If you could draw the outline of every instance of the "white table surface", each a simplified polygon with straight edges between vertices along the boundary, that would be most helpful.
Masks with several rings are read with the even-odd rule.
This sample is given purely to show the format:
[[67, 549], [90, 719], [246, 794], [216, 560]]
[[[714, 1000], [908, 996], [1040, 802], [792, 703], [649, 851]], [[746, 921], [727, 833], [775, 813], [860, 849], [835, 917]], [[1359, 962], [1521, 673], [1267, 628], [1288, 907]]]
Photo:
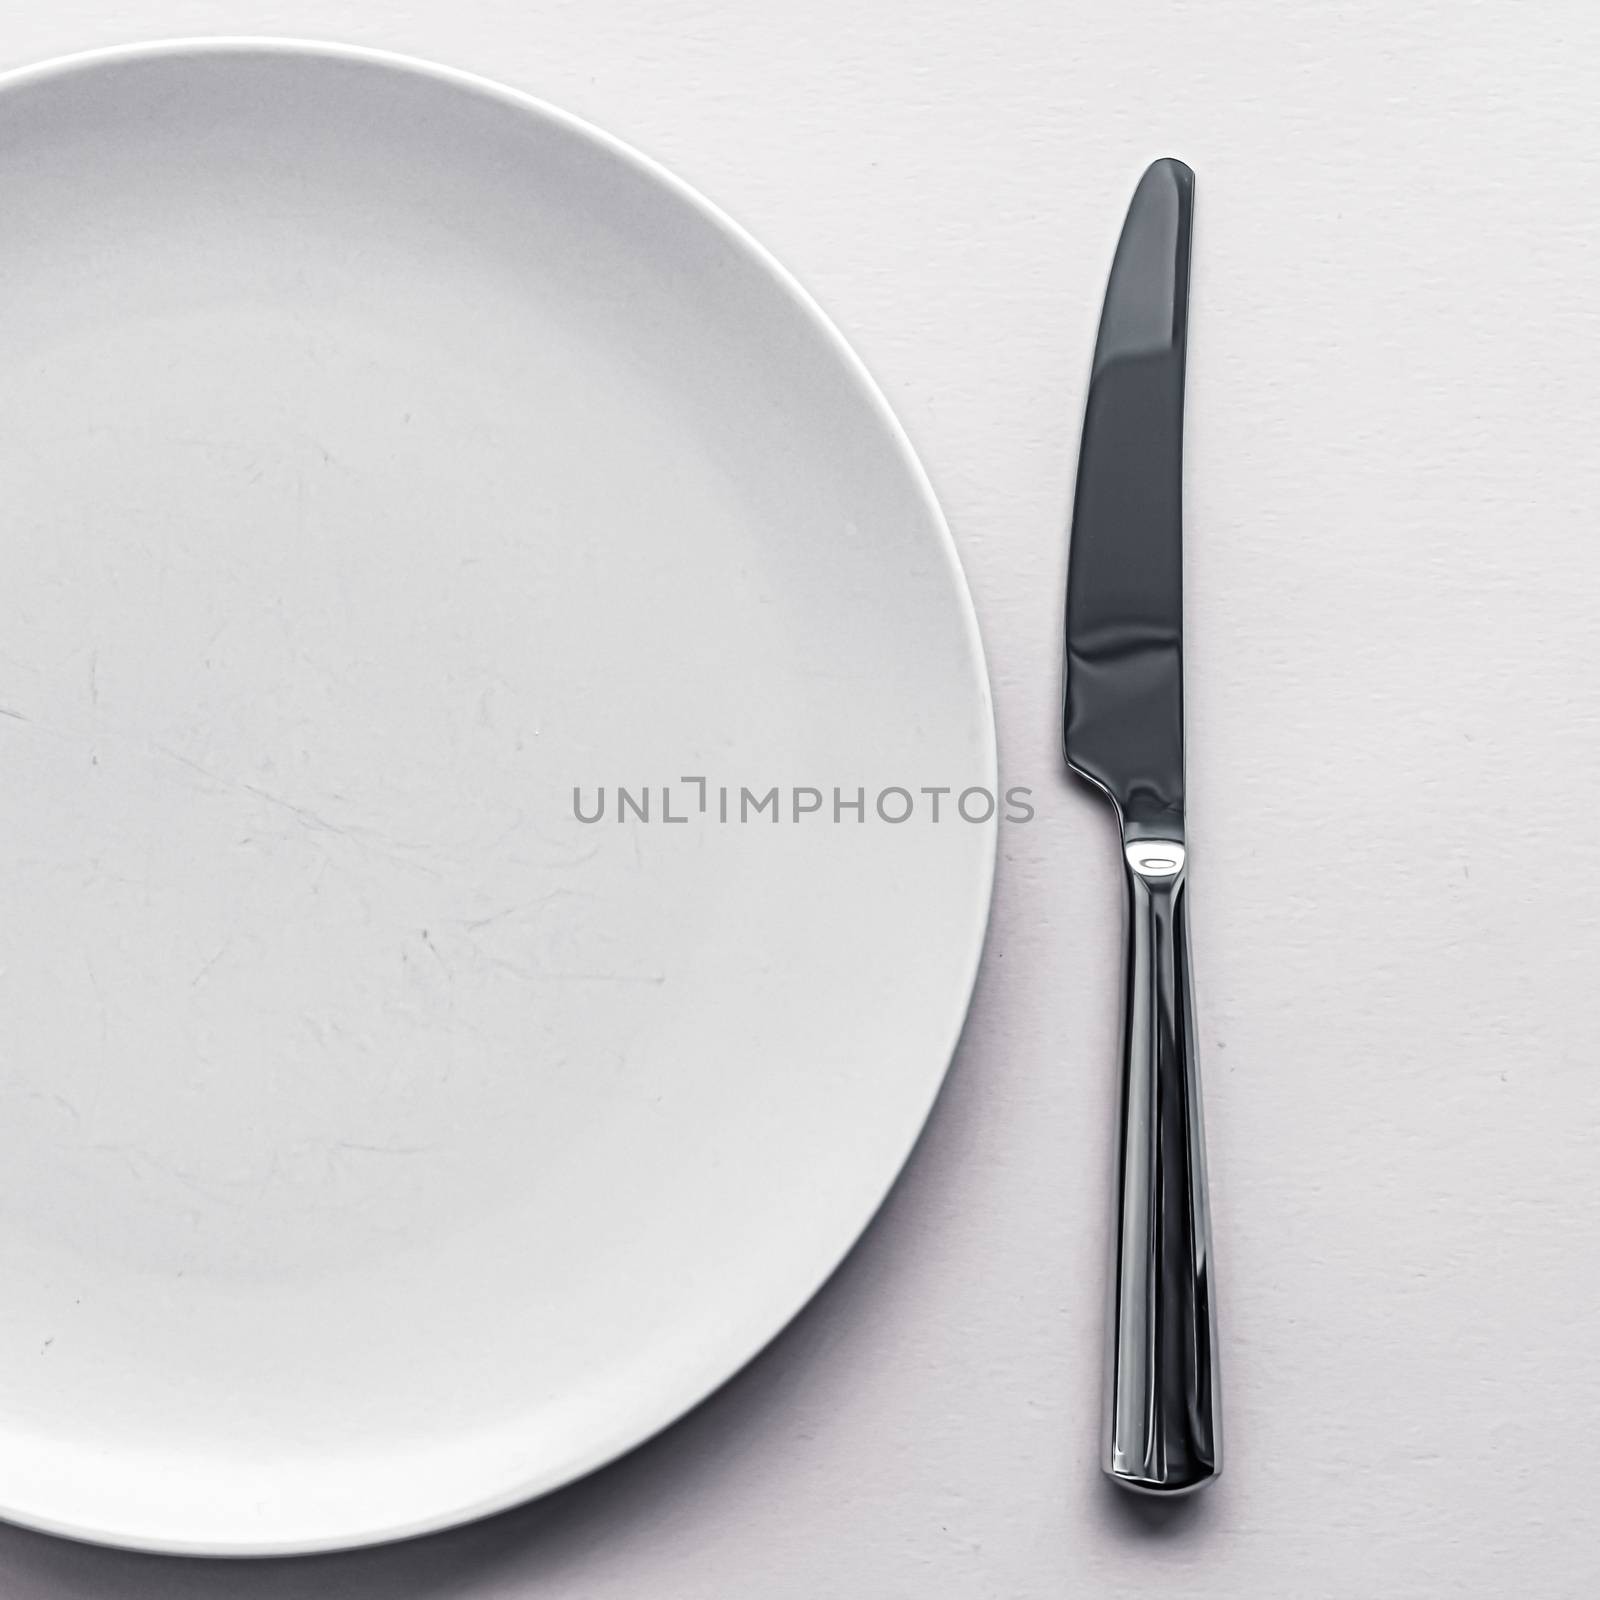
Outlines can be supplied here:
[[[242, 1567], [121, 1555], [0, 1528], [0, 1596], [427, 1600], [986, 1597], [1586, 1596], [1600, 1583], [1592, 1446], [1600, 1416], [1600, 842], [1588, 801], [1600, 788], [1600, 453], [1595, 444], [1600, 338], [1595, 102], [1600, 99], [1600, 10], [1572, 4], [1169, 5], [747, 0], [11, 0], [0, 41], [4, 65], [139, 37], [238, 32], [330, 37], [425, 55], [504, 79], [591, 119], [665, 162], [748, 225], [814, 292], [874, 370], [925, 459], [961, 546], [991, 657], [1006, 781], [1036, 790], [1037, 820], [1005, 830], [993, 928], [965, 1041], [926, 1137], [883, 1213], [833, 1283], [761, 1359], [684, 1423], [622, 1463], [548, 1501], [470, 1529], [387, 1551]], [[1100, 296], [1122, 207], [1145, 160], [1173, 152], [1198, 169], [1189, 431], [1190, 829], [1229, 1435], [1223, 1482], [1182, 1507], [1145, 1509], [1102, 1487], [1095, 1460], [1116, 1014], [1119, 879], [1108, 816], [1056, 773], [1058, 628], [1072, 462]]]

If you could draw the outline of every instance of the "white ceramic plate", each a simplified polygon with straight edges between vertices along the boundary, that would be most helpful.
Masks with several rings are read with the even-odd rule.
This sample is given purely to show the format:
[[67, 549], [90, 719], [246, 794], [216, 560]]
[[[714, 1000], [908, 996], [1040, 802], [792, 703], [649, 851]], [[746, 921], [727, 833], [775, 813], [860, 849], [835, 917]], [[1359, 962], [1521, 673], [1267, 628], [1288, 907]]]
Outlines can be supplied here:
[[[563, 1484], [675, 1419], [760, 1349], [832, 1270], [877, 1206], [915, 1140], [956, 1042], [985, 929], [996, 824], [930, 814], [923, 787], [994, 790], [993, 724], [971, 606], [932, 492], [878, 391], [814, 305], [746, 235], [674, 179], [593, 129], [504, 88], [411, 61], [303, 44], [210, 41], [98, 54], [0, 78], [0, 1226], [0, 1516], [142, 1548], [237, 1553], [340, 1547], [445, 1526]], [[777, 788], [785, 814], [738, 823], [739, 791]], [[615, 785], [652, 789], [650, 821], [616, 818]], [[901, 825], [874, 814], [884, 788], [908, 790], [918, 809]], [[820, 791], [823, 811], [792, 819], [794, 789]]]

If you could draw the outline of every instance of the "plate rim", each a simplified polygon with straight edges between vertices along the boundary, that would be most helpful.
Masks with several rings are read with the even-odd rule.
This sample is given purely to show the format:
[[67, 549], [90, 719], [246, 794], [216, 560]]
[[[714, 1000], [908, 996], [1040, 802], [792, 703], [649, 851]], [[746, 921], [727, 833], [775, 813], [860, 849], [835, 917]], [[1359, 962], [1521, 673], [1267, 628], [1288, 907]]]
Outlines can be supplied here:
[[[777, 285], [842, 367], [867, 404], [904, 469], [933, 533], [952, 589], [978, 694], [980, 759], [990, 793], [998, 788], [998, 755], [992, 684], [971, 589], [949, 524], [916, 449], [871, 372], [823, 308], [788, 269], [734, 218], [667, 167], [603, 128], [528, 92], [473, 71], [385, 48], [289, 35], [203, 34], [117, 44], [76, 51], [0, 71], [0, 97], [55, 79], [142, 60], [275, 55], [291, 59], [340, 61], [374, 67], [487, 100], [591, 144], [666, 191], [720, 234]], [[577, 1454], [565, 1469], [528, 1477], [478, 1501], [390, 1524], [352, 1528], [348, 1533], [250, 1540], [153, 1536], [39, 1515], [0, 1500], [0, 1522], [76, 1541], [145, 1553], [214, 1558], [264, 1558], [336, 1552], [399, 1542], [477, 1522], [559, 1490], [615, 1462], [689, 1415], [760, 1356], [814, 1299], [860, 1242], [909, 1163], [949, 1074], [967, 1022], [991, 924], [999, 831], [998, 806], [971, 832], [981, 840], [980, 880], [965, 964], [938, 1069], [906, 1143], [866, 1213], [832, 1259], [752, 1348], [695, 1391], [640, 1410], [642, 1420]]]

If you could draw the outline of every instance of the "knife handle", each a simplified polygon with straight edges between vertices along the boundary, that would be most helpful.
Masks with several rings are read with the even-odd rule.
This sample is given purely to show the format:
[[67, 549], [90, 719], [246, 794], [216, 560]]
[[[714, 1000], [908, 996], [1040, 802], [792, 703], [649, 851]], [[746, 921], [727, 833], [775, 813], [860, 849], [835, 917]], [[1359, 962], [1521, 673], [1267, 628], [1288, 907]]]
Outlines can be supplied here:
[[1120, 1486], [1151, 1494], [1183, 1494], [1203, 1486], [1222, 1470], [1209, 1212], [1189, 948], [1184, 844], [1160, 839], [1130, 839], [1124, 843], [1128, 909], [1126, 936], [1121, 1098], [1117, 1176], [1117, 1221], [1111, 1291], [1103, 1470]]

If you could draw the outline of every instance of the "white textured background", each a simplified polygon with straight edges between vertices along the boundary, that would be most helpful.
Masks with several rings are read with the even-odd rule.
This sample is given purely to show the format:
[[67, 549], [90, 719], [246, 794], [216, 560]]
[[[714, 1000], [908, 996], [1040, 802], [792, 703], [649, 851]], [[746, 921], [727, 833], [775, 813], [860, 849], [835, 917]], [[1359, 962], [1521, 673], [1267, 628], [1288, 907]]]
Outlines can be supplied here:
[[[1600, 835], [1591, 818], [1600, 779], [1600, 449], [1599, 12], [1590, 4], [1165, 5], [851, 0], [295, 0], [8, 0], [0, 64], [158, 35], [255, 32], [330, 37], [413, 52], [496, 76], [592, 119], [673, 167], [752, 229], [810, 287], [871, 365], [917, 443], [956, 529], [991, 653], [1006, 779], [1040, 791], [1038, 821], [1006, 831], [991, 943], [963, 1049], [921, 1149], [879, 1220], [828, 1290], [761, 1360], [691, 1418], [627, 1461], [547, 1502], [478, 1527], [393, 1550], [245, 1568], [121, 1556], [0, 1529], [0, 1597], [674, 1600], [959, 1597], [1584, 1597], [1600, 1588], [1594, 1442], [1600, 1438]], [[1217, 1489], [1165, 1515], [1122, 1503], [1095, 1467], [1120, 894], [1109, 818], [1055, 774], [1058, 625], [1070, 476], [1099, 299], [1122, 208], [1144, 161], [1169, 152], [1199, 171], [1191, 356], [1189, 612], [1193, 890], [1221, 1293], [1230, 1464]]]

